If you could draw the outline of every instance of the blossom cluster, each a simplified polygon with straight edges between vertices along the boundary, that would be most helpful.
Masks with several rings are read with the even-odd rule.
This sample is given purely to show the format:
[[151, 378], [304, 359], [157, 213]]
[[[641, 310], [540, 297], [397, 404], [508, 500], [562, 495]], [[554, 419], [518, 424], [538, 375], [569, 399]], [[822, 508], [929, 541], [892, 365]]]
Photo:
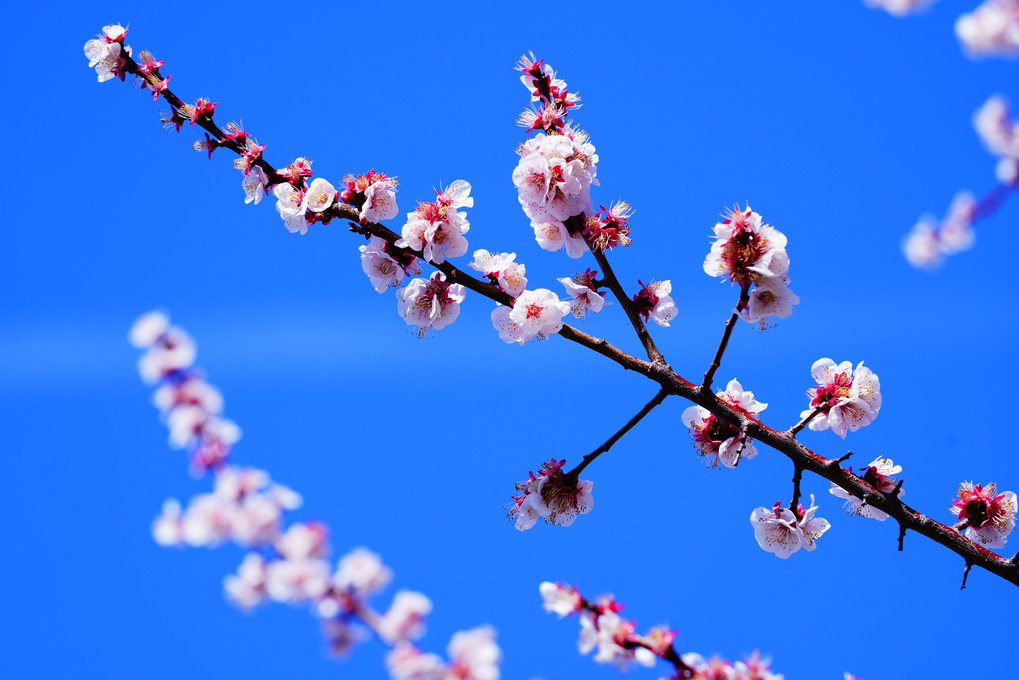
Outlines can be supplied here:
[[989, 151], [997, 157], [996, 174], [998, 181], [1007, 185], [1015, 184], [1019, 179], [1019, 122], [1014, 119], [1007, 103], [1000, 95], [994, 95], [989, 98], [974, 115], [973, 124], [979, 136]]
[[[860, 470], [863, 481], [869, 484], [878, 491], [884, 494], [896, 493], [896, 497], [900, 498], [904, 495], [904, 491], [894, 476], [902, 472], [902, 467], [893, 463], [889, 458], [879, 457]], [[846, 501], [843, 506], [847, 513], [858, 516], [872, 518], [882, 522], [889, 517], [886, 513], [868, 504], [863, 500], [833, 483], [829, 491], [833, 495]]]
[[860, 362], [854, 370], [849, 361], [837, 365], [830, 358], [820, 358], [811, 366], [811, 374], [817, 384], [807, 392], [811, 398], [810, 408], [801, 412], [801, 418], [810, 417], [816, 411], [809, 423], [809, 429], [817, 431], [830, 429], [844, 439], [848, 431], [855, 431], [871, 423], [878, 415], [882, 401], [878, 376]]
[[[682, 422], [688, 427], [698, 453], [709, 467], [716, 467], [720, 464], [727, 468], [735, 468], [740, 459], [750, 459], [757, 455], [757, 451], [750, 438], [744, 435], [736, 425], [719, 418], [701, 406], [694, 405], [687, 408], [682, 415]], [[754, 417], [767, 408], [767, 404], [759, 402], [754, 398], [753, 392], [744, 391], [738, 380], [732, 379], [724, 390], [717, 393], [718, 399], [745, 416]]]
[[972, 226], [975, 219], [978, 203], [970, 192], [960, 192], [953, 199], [946, 216], [940, 223], [933, 216], [925, 215], [917, 222], [903, 241], [902, 248], [906, 258], [913, 266], [923, 268], [933, 268], [942, 263], [944, 257], [958, 253], [971, 247], [976, 239]]
[[84, 47], [85, 56], [89, 59], [89, 68], [95, 68], [99, 82], [104, 82], [118, 76], [123, 81], [125, 77], [125, 67], [127, 62], [123, 55], [131, 56], [132, 50], [130, 46], [124, 45], [124, 38], [129, 30], [118, 24], [105, 25], [97, 38], [87, 41]]
[[956, 528], [963, 529], [966, 537], [989, 548], [1000, 548], [1004, 546], [1008, 535], [1014, 530], [1016, 524], [1017, 496], [1013, 491], [998, 493], [994, 482], [983, 485], [964, 482], [957, 491], [957, 498], [953, 503], [952, 510], [960, 521]]
[[764, 324], [767, 317], [787, 318], [792, 312], [792, 306], [799, 303], [799, 298], [789, 288], [790, 281], [788, 277], [789, 259], [786, 250], [787, 240], [785, 235], [772, 226], [763, 223], [761, 215], [752, 211], [749, 205], [744, 209], [734, 208], [726, 213], [724, 220], [716, 224], [713, 230], [715, 239], [702, 267], [709, 276], [727, 278], [747, 292], [750, 296], [743, 307], [743, 300], [737, 310], [742, 318], [749, 323]]
[[331, 652], [341, 655], [371, 633], [395, 649], [387, 662], [394, 680], [429, 677], [438, 680], [498, 680], [501, 653], [494, 641], [494, 630], [487, 626], [455, 634], [449, 645], [451, 663], [437, 666], [442, 672], [427, 676], [408, 675], [406, 664], [394, 663], [393, 656], [425, 633], [425, 619], [433, 605], [425, 594], [406, 590], [396, 592], [388, 609], [380, 614], [371, 608], [369, 599], [388, 585], [393, 574], [377, 555], [365, 548], [356, 548], [333, 565], [329, 560], [328, 527], [314, 520], [285, 523], [284, 512], [300, 508], [302, 497], [289, 488], [273, 482], [265, 471], [228, 465], [225, 458], [239, 437], [238, 427], [218, 417], [223, 405], [220, 393], [201, 379], [201, 375], [193, 366], [197, 348], [186, 331], [171, 325], [165, 313], [151, 311], [137, 319], [129, 334], [130, 343], [147, 351], [139, 362], [139, 372], [146, 383], [158, 383], [154, 399], [171, 430], [171, 445], [192, 446], [192, 467], [201, 472], [211, 469], [215, 476], [213, 492], [196, 495], [184, 509], [177, 499], [168, 499], [151, 529], [158, 545], [214, 547], [228, 540], [249, 550], [236, 573], [223, 579], [226, 598], [246, 610], [268, 601], [310, 606], [320, 622]]
[[537, 475], [530, 471], [527, 480], [516, 483], [515, 488], [521, 495], [512, 496], [508, 517], [513, 520], [517, 529], [522, 531], [532, 528], [539, 518], [548, 523], [569, 526], [574, 522], [578, 514], [586, 514], [593, 509], [592, 481], [579, 479], [578, 475], [564, 474], [562, 470], [565, 460], [557, 460], [553, 458], [542, 465]]
[[501, 651], [495, 641], [495, 630], [490, 626], [482, 626], [453, 634], [447, 648], [448, 661], [444, 662], [438, 655], [423, 652], [410, 642], [400, 641], [387, 656], [386, 663], [393, 680], [498, 680]]
[[814, 502], [814, 496], [811, 494], [811, 505], [805, 509], [802, 504], [798, 504], [794, 512], [791, 508], [783, 507], [780, 501], [776, 501], [772, 508], [758, 507], [750, 514], [750, 520], [754, 530], [756, 540], [761, 548], [784, 560], [801, 548], [811, 551], [816, 548], [816, 540], [830, 528], [830, 522], [815, 515], [819, 507]]
[[669, 678], [703, 678], [707, 680], [782, 680], [783, 676], [770, 672], [770, 663], [755, 652], [744, 660], [733, 663], [717, 657], [708, 660], [696, 653], [678, 655], [673, 646], [677, 632], [664, 626], [654, 626], [641, 636], [636, 631], [636, 622], [624, 620], [619, 613], [625, 606], [610, 595], [603, 595], [592, 601], [583, 598], [575, 587], [558, 583], [542, 582], [539, 588], [545, 610], [556, 614], [561, 618], [575, 614], [579, 616], [581, 629], [578, 644], [578, 651], [585, 655], [595, 650], [594, 661], [603, 664], [612, 664], [624, 671], [632, 663], [652, 668], [659, 658], [674, 664], [676, 674]]
[[1019, 51], [1019, 0], [986, 0], [970, 13], [963, 13], [957, 20], [955, 26], [956, 35], [968, 53], [974, 56], [1012, 55]]

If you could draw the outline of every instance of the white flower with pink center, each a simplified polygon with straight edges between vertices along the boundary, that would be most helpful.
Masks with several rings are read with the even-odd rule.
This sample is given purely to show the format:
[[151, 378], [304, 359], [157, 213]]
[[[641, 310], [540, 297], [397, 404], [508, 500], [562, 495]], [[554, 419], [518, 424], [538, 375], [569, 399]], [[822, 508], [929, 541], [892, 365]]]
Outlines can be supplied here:
[[383, 563], [378, 555], [363, 547], [357, 548], [346, 555], [339, 561], [337, 570], [333, 578], [333, 586], [340, 591], [353, 591], [360, 597], [366, 597], [384, 588], [392, 578], [392, 571]]
[[[895, 465], [891, 459], [880, 457], [861, 470], [863, 480], [880, 492], [890, 494], [895, 490], [897, 483], [894, 475], [901, 473], [902, 469], [900, 465]], [[888, 514], [863, 502], [864, 501], [833, 483], [829, 491], [833, 495], [846, 501], [843, 507], [847, 513], [858, 516], [872, 518], [882, 522], [888, 518]], [[905, 493], [900, 487], [896, 497], [902, 497]]]
[[924, 268], [932, 268], [940, 264], [942, 257], [938, 233], [938, 225], [936, 219], [925, 215], [911, 230], [902, 243], [902, 250], [908, 262], [915, 267]]
[[388, 242], [378, 237], [372, 236], [368, 244], [360, 246], [362, 268], [376, 291], [383, 294], [389, 287], [396, 287], [400, 285], [407, 274], [418, 274], [421, 270], [416, 258], [406, 253], [402, 253], [390, 247]]
[[1019, 122], [1013, 120], [1008, 106], [1004, 98], [999, 95], [992, 95], [974, 115], [973, 120], [974, 127], [986, 147], [995, 155], [1001, 157], [1019, 157]]
[[[749, 437], [744, 437], [738, 427], [717, 417], [705, 408], [695, 405], [687, 408], [682, 415], [682, 422], [688, 427], [695, 446], [707, 465], [714, 468], [720, 464], [730, 469], [735, 467], [740, 459], [750, 459], [757, 455], [757, 451]], [[767, 404], [758, 402], [751, 391], [744, 391], [738, 380], [732, 379], [724, 391], [719, 391], [716, 396], [737, 411], [751, 417], [755, 416], [767, 408]]]
[[524, 290], [516, 299], [508, 317], [519, 329], [520, 336], [527, 341], [537, 336], [548, 337], [559, 332], [563, 325], [562, 318], [570, 312], [570, 304], [564, 301], [560, 301], [557, 295], [547, 289], [540, 288], [532, 291]]
[[634, 306], [645, 322], [652, 320], [660, 326], [668, 327], [670, 322], [679, 313], [671, 294], [671, 282], [667, 280], [661, 281], [655, 280], [648, 284], [641, 283], [642, 287], [640, 291], [633, 296]]
[[267, 177], [261, 167], [255, 166], [249, 170], [242, 180], [242, 187], [245, 192], [245, 205], [253, 202], [256, 206], [260, 202], [265, 194], [268, 183]]
[[538, 474], [529, 473], [529, 479], [516, 483], [515, 488], [521, 495], [512, 497], [514, 502], [510, 506], [508, 516], [515, 521], [516, 528], [521, 531], [531, 528], [538, 519], [563, 526], [570, 526], [579, 514], [586, 514], [593, 509], [592, 481], [579, 479], [577, 475], [564, 475], [561, 469], [566, 460], [551, 459], [543, 465]]
[[543, 599], [543, 608], [547, 611], [555, 613], [561, 618], [581, 611], [582, 599], [581, 595], [574, 587], [546, 581], [540, 584], [539, 591]]
[[815, 516], [818, 508], [814, 503], [814, 496], [811, 494], [811, 506], [805, 510], [800, 504], [795, 515], [788, 507], [782, 507], [780, 502], [776, 502], [772, 508], [760, 507], [753, 511], [750, 518], [755, 534], [755, 538], [762, 549], [775, 554], [779, 558], [785, 559], [801, 548], [811, 551], [816, 548], [816, 540], [831, 527], [827, 520]]
[[585, 273], [576, 275], [571, 278], [565, 277], [557, 279], [565, 288], [571, 299], [569, 300], [570, 310], [575, 318], [584, 318], [588, 312], [599, 313], [605, 304], [612, 304], [604, 299], [604, 294], [597, 291], [597, 285], [593, 282], [597, 273], [589, 269]]
[[460, 304], [465, 298], [465, 288], [459, 284], [449, 284], [445, 279], [445, 275], [436, 271], [428, 281], [417, 278], [411, 280], [406, 287], [397, 289], [398, 312], [405, 320], [408, 325], [417, 326], [422, 336], [430, 327], [439, 330], [456, 320], [460, 311]]
[[224, 578], [224, 589], [227, 599], [237, 606], [243, 609], [251, 609], [261, 603], [266, 595], [265, 590], [267, 567], [266, 559], [259, 553], [249, 553], [245, 557], [237, 571], [237, 575], [229, 575]]
[[542, 249], [553, 252], [565, 249], [568, 256], [572, 259], [577, 259], [590, 250], [581, 234], [571, 234], [566, 226], [561, 220], [551, 218], [543, 221], [532, 221], [531, 226], [534, 232], [536, 241]]
[[1014, 55], [1019, 49], [1019, 0], [985, 0], [985, 2], [970, 13], [960, 15], [955, 24], [955, 30], [957, 37], [971, 56]]
[[388, 178], [384, 180], [376, 181], [366, 188], [364, 192], [364, 202], [360, 211], [360, 221], [367, 223], [375, 223], [394, 218], [398, 212], [398, 208], [396, 200], [396, 183], [394, 179]]
[[392, 680], [443, 680], [447, 678], [445, 665], [438, 655], [423, 652], [411, 643], [400, 640], [386, 656], [386, 664]]
[[330, 586], [330, 567], [326, 560], [298, 558], [296, 559], [278, 559], [269, 561], [266, 566], [265, 583], [266, 594], [273, 600], [280, 602], [299, 603], [316, 600], [324, 596]]
[[400, 590], [396, 594], [390, 607], [378, 622], [376, 630], [380, 637], [389, 644], [393, 644], [401, 640], [416, 639], [425, 633], [425, 617], [432, 611], [432, 603], [426, 596], [419, 592]]
[[652, 667], [656, 660], [654, 653], [647, 649], [633, 644], [637, 639], [632, 623], [623, 619], [614, 611], [609, 610], [596, 616], [585, 612], [581, 617], [581, 637], [577, 647], [584, 655], [597, 645], [597, 651], [593, 658], [598, 663], [615, 665], [621, 670], [626, 670], [632, 661], [647, 667]]
[[830, 429], [844, 439], [848, 431], [855, 431], [871, 423], [878, 415], [882, 401], [878, 376], [860, 362], [854, 371], [850, 362], [843, 362], [837, 365], [829, 357], [816, 360], [811, 369], [811, 374], [817, 384], [807, 392], [811, 399], [810, 408], [801, 413], [801, 418], [805, 418], [815, 409], [820, 409], [819, 413], [809, 424], [810, 430], [821, 431]]
[[470, 267], [480, 272], [492, 283], [513, 297], [519, 296], [526, 287], [525, 265], [514, 262], [516, 253], [491, 253], [484, 249], [474, 251], [474, 262], [468, 263]]
[[456, 211], [461, 207], [472, 207], [474, 200], [470, 195], [470, 184], [462, 180], [452, 182], [444, 191], [438, 193], [436, 200], [430, 203], [421, 203], [415, 212], [408, 214], [408, 221], [403, 227], [401, 239], [396, 242], [397, 246], [421, 252], [424, 259], [435, 264], [440, 264], [450, 257], [456, 257], [465, 254], [469, 245], [463, 235], [469, 231], [469, 223], [466, 218], [466, 213]]
[[748, 207], [744, 210], [734, 209], [727, 214], [727, 219], [715, 225], [714, 234], [716, 238], [702, 266], [708, 275], [718, 277], [724, 276], [740, 286], [748, 286], [752, 283], [765, 287], [782, 283], [788, 273], [789, 261], [786, 251], [787, 240], [784, 234], [773, 227], [763, 224], [760, 215]]
[[323, 178], [316, 178], [311, 182], [304, 199], [306, 209], [313, 212], [320, 213], [330, 208], [337, 197], [337, 192], [334, 186], [329, 182]]
[[964, 529], [966, 537], [988, 548], [1003, 548], [1008, 536], [1014, 529], [1016, 524], [1017, 500], [1016, 493], [1009, 491], [998, 493], [994, 482], [983, 485], [966, 482], [962, 484], [957, 492], [957, 500], [953, 501], [952, 510], [960, 521], [955, 528]]
[[306, 211], [305, 196], [304, 191], [298, 189], [288, 182], [273, 185], [273, 193], [277, 199], [276, 208], [284, 222], [288, 231], [292, 233], [299, 233], [303, 235], [307, 233], [308, 225], [305, 215]]
[[87, 41], [84, 47], [85, 56], [89, 58], [89, 67], [95, 67], [99, 82], [104, 82], [117, 76], [123, 79], [126, 62], [125, 56], [131, 56], [132, 50], [130, 46], [123, 45], [123, 39], [128, 30], [118, 24], [105, 26], [99, 38]]
[[325, 525], [319, 522], [310, 521], [291, 525], [285, 533], [276, 542], [275, 547], [278, 553], [288, 560], [297, 560], [322, 557], [328, 552], [328, 531]]
[[525, 213], [533, 222], [542, 223], [552, 218], [562, 221], [584, 212], [593, 213], [593, 205], [590, 195], [590, 185], [595, 184], [598, 158], [593, 147], [587, 140], [586, 134], [567, 127], [562, 134], [554, 135], [538, 134], [523, 144], [518, 151], [522, 157], [513, 173], [513, 181], [518, 190], [518, 199]]
[[789, 280], [785, 278], [782, 282], [774, 281], [767, 286], [756, 286], [750, 291], [747, 308], [741, 311], [740, 316], [749, 323], [759, 323], [764, 324], [767, 317], [787, 318], [793, 312], [793, 305], [798, 304], [800, 300], [797, 295], [788, 288]]
[[498, 680], [500, 675], [499, 666], [501, 651], [495, 641], [495, 630], [488, 625], [465, 631], [459, 631], [453, 634], [447, 648], [449, 677], [459, 680]]

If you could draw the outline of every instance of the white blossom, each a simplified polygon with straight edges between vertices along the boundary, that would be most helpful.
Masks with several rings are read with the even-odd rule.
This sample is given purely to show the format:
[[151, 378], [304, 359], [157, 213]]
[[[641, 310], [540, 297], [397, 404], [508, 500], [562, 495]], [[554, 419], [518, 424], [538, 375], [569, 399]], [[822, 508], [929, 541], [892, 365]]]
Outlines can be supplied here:
[[457, 319], [460, 311], [459, 303], [465, 299], [466, 293], [465, 288], [459, 284], [448, 284], [445, 280], [445, 275], [436, 271], [428, 281], [417, 278], [411, 280], [406, 287], [397, 289], [398, 312], [408, 324], [419, 328], [419, 333], [423, 333], [429, 328], [440, 330]]
[[519, 296], [526, 287], [525, 265], [515, 262], [516, 253], [492, 253], [484, 249], [474, 251], [474, 261], [469, 266], [495, 282], [503, 291], [514, 297]]
[[837, 365], [829, 357], [816, 360], [811, 369], [811, 374], [817, 384], [807, 392], [811, 397], [810, 408], [801, 412], [801, 418], [805, 418], [816, 408], [821, 408], [820, 412], [809, 424], [810, 430], [821, 431], [830, 429], [844, 439], [848, 431], [855, 431], [871, 423], [878, 415], [882, 401], [878, 376], [860, 362], [854, 371], [849, 361]]

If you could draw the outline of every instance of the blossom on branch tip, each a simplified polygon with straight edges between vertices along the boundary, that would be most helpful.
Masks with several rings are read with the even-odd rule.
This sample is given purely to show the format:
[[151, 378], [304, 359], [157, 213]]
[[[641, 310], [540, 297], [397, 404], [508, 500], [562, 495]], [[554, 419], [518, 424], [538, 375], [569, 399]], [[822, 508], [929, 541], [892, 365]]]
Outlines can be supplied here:
[[527, 480], [516, 483], [515, 488], [521, 495], [512, 497], [514, 502], [510, 506], [508, 517], [514, 520], [517, 529], [523, 531], [533, 527], [538, 519], [563, 526], [569, 526], [575, 521], [577, 514], [586, 514], [593, 509], [592, 481], [579, 479], [574, 475], [568, 476], [563, 474], [562, 469], [565, 460], [552, 459], [542, 465], [537, 476], [532, 472]]
[[960, 521], [956, 528], [963, 529], [966, 537], [988, 548], [1000, 548], [1004, 546], [1008, 536], [1016, 526], [1017, 498], [1016, 493], [1009, 491], [998, 493], [994, 482], [983, 485], [963, 482], [957, 492], [957, 500], [953, 501], [952, 510]]
[[799, 297], [788, 288], [789, 280], [785, 278], [782, 282], [775, 281], [766, 286], [755, 286], [750, 292], [747, 307], [740, 311], [740, 317], [749, 323], [761, 323], [763, 328], [767, 317], [772, 316], [782, 319], [787, 318], [792, 312], [793, 305], [800, 303]]
[[810, 430], [821, 431], [830, 429], [844, 439], [848, 431], [855, 431], [871, 423], [878, 415], [882, 400], [878, 376], [860, 362], [854, 372], [851, 362], [843, 362], [837, 365], [829, 357], [816, 360], [811, 369], [811, 374], [817, 384], [806, 392], [811, 397], [810, 408], [801, 412], [801, 419], [809, 416], [815, 408], [821, 411], [809, 422]]
[[474, 251], [474, 261], [467, 265], [478, 271], [492, 283], [511, 296], [517, 297], [526, 289], [525, 264], [514, 262], [516, 253], [492, 253], [484, 249]]
[[756, 539], [761, 548], [768, 552], [774, 553], [779, 558], [785, 559], [801, 548], [811, 551], [816, 548], [815, 541], [830, 528], [830, 522], [815, 515], [818, 508], [814, 503], [814, 496], [811, 494], [811, 506], [806, 509], [799, 505], [796, 513], [776, 502], [772, 508], [759, 507], [753, 511], [750, 517]]
[[702, 267], [709, 276], [726, 277], [741, 287], [748, 287], [752, 283], [764, 287], [783, 283], [788, 272], [789, 260], [785, 248], [787, 244], [786, 236], [770, 225], [763, 224], [761, 216], [748, 206], [743, 210], [736, 208], [728, 211], [723, 221], [716, 224], [713, 230], [716, 238]]
[[600, 205], [601, 210], [586, 220], [584, 224], [584, 234], [588, 242], [600, 250], [610, 249], [620, 245], [626, 246], [630, 244], [628, 219], [633, 215], [633, 209], [625, 202], [620, 200], [608, 209]]
[[132, 50], [130, 46], [123, 45], [123, 40], [128, 30], [119, 24], [112, 24], [104, 27], [99, 38], [87, 41], [84, 47], [85, 56], [89, 59], [89, 67], [95, 67], [99, 82], [104, 82], [115, 77], [125, 80], [125, 68], [127, 62], [123, 55], [131, 56]]
[[959, 192], [953, 199], [946, 216], [940, 224], [933, 216], [923, 216], [903, 241], [902, 248], [907, 260], [915, 267], [932, 268], [941, 263], [943, 256], [955, 254], [971, 247], [976, 239], [972, 226], [978, 206], [974, 196], [968, 192]]
[[671, 293], [671, 282], [667, 280], [661, 281], [655, 280], [648, 284], [639, 283], [642, 287], [640, 291], [633, 296], [634, 308], [646, 322], [650, 319], [655, 321], [659, 326], [668, 327], [671, 320], [677, 315], [678, 311], [674, 301], [669, 294]]
[[190, 121], [193, 126], [200, 118], [204, 117], [211, 120], [216, 106], [218, 106], [218, 102], [214, 103], [207, 98], [201, 97], [196, 100], [194, 105], [190, 109]]
[[302, 182], [303, 178], [311, 176], [313, 172], [310, 165], [314, 162], [305, 157], [299, 157], [292, 163], [286, 167], [278, 171], [278, 174], [286, 179], [292, 184], [296, 186]]
[[[880, 492], [887, 494], [893, 493], [898, 482], [893, 476], [902, 472], [902, 467], [894, 464], [890, 458], [879, 457], [860, 470], [862, 479]], [[879, 521], [883, 521], [888, 518], [888, 514], [871, 506], [841, 487], [833, 483], [829, 491], [833, 495], [846, 501], [843, 507], [847, 513], [858, 516], [873, 518]], [[896, 497], [902, 497], [905, 491], [900, 487]]]
[[448, 283], [444, 274], [435, 271], [429, 281], [417, 278], [411, 280], [407, 286], [396, 290], [398, 312], [408, 324], [419, 327], [419, 335], [423, 335], [429, 327], [440, 330], [457, 319], [460, 311], [459, 303], [465, 299], [466, 291], [462, 285]]
[[522, 157], [512, 175], [514, 184], [518, 189], [518, 199], [526, 215], [535, 223], [544, 223], [552, 219], [564, 221], [573, 216], [592, 211], [593, 206], [590, 195], [590, 186], [597, 183], [596, 177], [598, 157], [593, 146], [587, 140], [587, 134], [566, 127], [562, 134], [548, 135], [541, 132], [520, 146], [517, 153]]
[[[716, 467], [720, 464], [730, 469], [735, 467], [740, 459], [750, 459], [757, 455], [757, 451], [749, 437], [745, 437], [738, 427], [719, 418], [701, 406], [694, 405], [687, 408], [682, 415], [682, 421], [689, 429], [698, 453], [709, 467]], [[732, 379], [724, 390], [717, 393], [717, 397], [738, 412], [748, 416], [755, 416], [767, 408], [767, 404], [758, 402], [751, 391], [744, 391], [738, 380]]]

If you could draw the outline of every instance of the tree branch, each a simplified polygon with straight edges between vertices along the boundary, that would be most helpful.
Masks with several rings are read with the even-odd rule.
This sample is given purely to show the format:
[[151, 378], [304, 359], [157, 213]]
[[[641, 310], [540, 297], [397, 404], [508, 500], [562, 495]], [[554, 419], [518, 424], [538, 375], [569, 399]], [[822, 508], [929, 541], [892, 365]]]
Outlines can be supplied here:
[[664, 363], [664, 357], [655, 344], [647, 328], [643, 322], [632, 301], [623, 288], [617, 278], [609, 263], [606, 253], [598, 247], [590, 247], [592, 254], [602, 270], [604, 284], [612, 291], [637, 334], [646, 352], [649, 359], [652, 363]]
[[705, 373], [704, 378], [701, 384], [701, 389], [705, 392], [709, 392], [713, 381], [714, 376], [720, 365], [722, 357], [726, 349], [732, 332], [740, 312], [747, 306], [749, 299], [749, 283], [741, 288], [740, 295], [736, 306], [726, 323], [721, 341], [716, 351], [711, 364]]
[[584, 456], [582, 461], [575, 468], [564, 475], [564, 479], [576, 480], [584, 469], [600, 455], [606, 452], [623, 436], [655, 408], [662, 403], [669, 394], [668, 390], [662, 389], [635, 415], [620, 429], [601, 445], [588, 454]]

